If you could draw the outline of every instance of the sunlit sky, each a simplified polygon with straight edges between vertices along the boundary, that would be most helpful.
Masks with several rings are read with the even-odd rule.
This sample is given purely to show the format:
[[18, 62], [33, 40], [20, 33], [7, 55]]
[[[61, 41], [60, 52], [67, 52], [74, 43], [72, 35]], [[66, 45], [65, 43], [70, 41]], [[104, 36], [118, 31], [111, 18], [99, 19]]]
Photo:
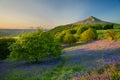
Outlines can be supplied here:
[[111, 22], [120, 23], [120, 0], [0, 0], [0, 28], [23, 28], [21, 29], [36, 27], [40, 27], [47, 28], [49, 29], [59, 25], [62, 25], [72, 23], [77, 21], [82, 20], [88, 17], [89, 16], [93, 16], [98, 18], [102, 20]]

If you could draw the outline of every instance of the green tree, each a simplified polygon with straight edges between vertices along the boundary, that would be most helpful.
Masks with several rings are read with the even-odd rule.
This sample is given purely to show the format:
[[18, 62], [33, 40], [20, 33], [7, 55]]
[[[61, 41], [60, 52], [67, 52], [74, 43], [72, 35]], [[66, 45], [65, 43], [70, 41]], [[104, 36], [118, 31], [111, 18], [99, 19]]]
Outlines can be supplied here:
[[64, 37], [64, 43], [66, 44], [70, 44], [76, 42], [76, 41], [75, 37], [71, 34], [66, 34]]
[[41, 59], [46, 58], [58, 57], [60, 56], [62, 52], [61, 51], [61, 45], [57, 42], [55, 41], [53, 36], [50, 33], [46, 32], [40, 32], [42, 31], [38, 32], [39, 31], [31, 33], [26, 33], [22, 34], [18, 40], [13, 44], [9, 47], [9, 48], [11, 52], [10, 56], [9, 57], [10, 59], [15, 60], [27, 60], [31, 62], [37, 62]]
[[89, 30], [84, 31], [81, 35], [81, 39], [86, 42], [95, 40], [96, 38], [97, 40], [97, 33], [95, 29], [91, 28], [87, 29]]

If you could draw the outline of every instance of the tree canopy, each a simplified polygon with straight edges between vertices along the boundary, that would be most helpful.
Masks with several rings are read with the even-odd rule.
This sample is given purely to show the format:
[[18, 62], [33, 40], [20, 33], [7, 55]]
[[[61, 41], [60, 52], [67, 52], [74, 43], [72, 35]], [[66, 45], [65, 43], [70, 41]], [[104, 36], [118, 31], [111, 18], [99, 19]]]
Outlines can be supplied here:
[[13, 60], [19, 60], [23, 59], [27, 60], [31, 62], [37, 62], [39, 59], [46, 58], [58, 57], [62, 54], [61, 49], [61, 45], [57, 42], [55, 41], [53, 36], [49, 33], [48, 32], [36, 31], [37, 32], [30, 33], [26, 33], [22, 34], [18, 40], [8, 48], [11, 50], [11, 54], [10, 54], [9, 58]]
[[81, 35], [82, 40], [86, 42], [95, 40], [96, 38], [97, 40], [97, 33], [95, 29], [91, 28], [87, 29], [89, 30], [84, 31]]

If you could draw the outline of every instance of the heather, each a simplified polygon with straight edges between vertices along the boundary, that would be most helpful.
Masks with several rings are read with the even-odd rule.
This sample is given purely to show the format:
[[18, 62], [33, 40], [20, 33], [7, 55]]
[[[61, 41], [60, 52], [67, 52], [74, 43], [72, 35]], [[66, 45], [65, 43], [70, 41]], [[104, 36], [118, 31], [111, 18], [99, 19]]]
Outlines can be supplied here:
[[63, 53], [65, 54], [61, 55], [61, 58], [57, 59], [56, 58], [50, 59], [49, 58], [44, 60], [44, 59], [37, 63], [29, 63], [24, 61], [14, 62], [1, 61], [0, 64], [0, 78], [3, 80], [19, 80], [17, 79], [24, 80], [103, 80], [107, 79], [110, 80], [119, 80], [119, 76], [120, 72], [119, 70], [120, 54], [119, 55], [120, 49], [120, 42], [113, 41], [107, 40], [98, 40], [94, 41], [85, 43], [77, 43], [70, 46], [64, 46]]
[[81, 75], [79, 75], [73, 78], [72, 80], [119, 80], [120, 78], [120, 69], [119, 71], [120, 67], [120, 64], [116, 63], [111, 63], [113, 64], [106, 65], [103, 67], [98, 68], [92, 71], [93, 72], [90, 71], [85, 74]]

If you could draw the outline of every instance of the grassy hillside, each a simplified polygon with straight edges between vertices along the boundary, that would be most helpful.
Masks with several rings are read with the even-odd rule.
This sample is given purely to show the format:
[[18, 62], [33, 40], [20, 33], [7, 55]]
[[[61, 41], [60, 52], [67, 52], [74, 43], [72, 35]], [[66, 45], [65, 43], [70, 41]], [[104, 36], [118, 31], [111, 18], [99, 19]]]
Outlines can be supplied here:
[[90, 16], [84, 20], [80, 21], [65, 25], [58, 26], [51, 30], [49, 31], [54, 34], [55, 34], [64, 30], [75, 28], [84, 27], [91, 28], [89, 27], [94, 28], [98, 30], [111, 29], [116, 28], [114, 29], [119, 29], [120, 27], [120, 25], [115, 23], [103, 21], [99, 19], [92, 16]]

